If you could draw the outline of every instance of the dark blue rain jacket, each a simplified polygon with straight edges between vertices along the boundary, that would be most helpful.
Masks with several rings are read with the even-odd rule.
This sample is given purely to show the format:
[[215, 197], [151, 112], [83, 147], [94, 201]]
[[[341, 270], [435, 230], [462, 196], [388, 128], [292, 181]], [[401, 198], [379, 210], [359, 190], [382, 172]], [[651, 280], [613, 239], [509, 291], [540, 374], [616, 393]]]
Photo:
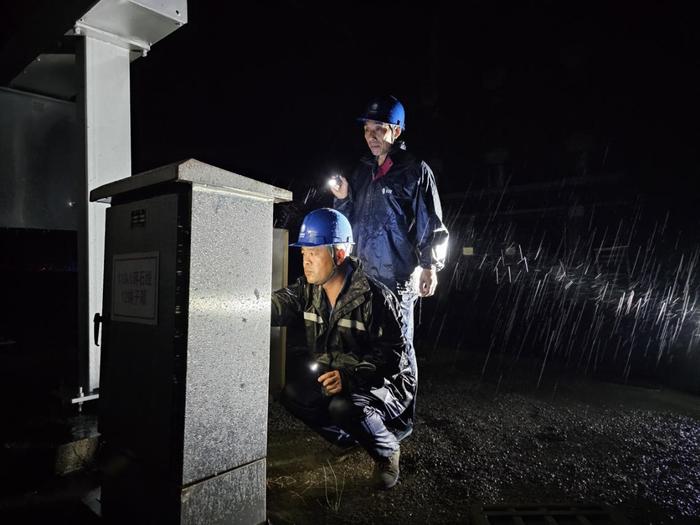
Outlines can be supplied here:
[[442, 211], [434, 176], [429, 166], [400, 147], [395, 147], [389, 154], [393, 164], [387, 173], [375, 181], [371, 180], [378, 169], [374, 156], [363, 159], [348, 180], [350, 188], [347, 199], [334, 199], [334, 208], [344, 214], [351, 223], [356, 244], [356, 255], [362, 260], [365, 271], [396, 292], [398, 283], [406, 283], [417, 266], [428, 268], [434, 264], [439, 271], [444, 265], [448, 232], [442, 221]]

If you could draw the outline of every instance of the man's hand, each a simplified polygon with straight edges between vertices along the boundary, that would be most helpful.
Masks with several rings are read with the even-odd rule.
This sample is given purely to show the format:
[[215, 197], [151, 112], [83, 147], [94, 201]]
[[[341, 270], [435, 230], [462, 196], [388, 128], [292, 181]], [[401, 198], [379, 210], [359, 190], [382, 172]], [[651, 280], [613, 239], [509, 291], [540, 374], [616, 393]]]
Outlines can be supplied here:
[[338, 394], [342, 392], [342, 384], [340, 372], [337, 370], [332, 370], [332, 371], [325, 373], [318, 377], [317, 381], [322, 384], [325, 391], [329, 395], [334, 395]]
[[433, 295], [436, 289], [437, 283], [437, 274], [435, 266], [431, 266], [431, 268], [423, 268], [419, 277], [418, 292], [421, 297], [428, 297]]
[[330, 186], [331, 191], [337, 199], [343, 199], [347, 198], [349, 191], [349, 185], [347, 179], [340, 175], [335, 178], [336, 184]]

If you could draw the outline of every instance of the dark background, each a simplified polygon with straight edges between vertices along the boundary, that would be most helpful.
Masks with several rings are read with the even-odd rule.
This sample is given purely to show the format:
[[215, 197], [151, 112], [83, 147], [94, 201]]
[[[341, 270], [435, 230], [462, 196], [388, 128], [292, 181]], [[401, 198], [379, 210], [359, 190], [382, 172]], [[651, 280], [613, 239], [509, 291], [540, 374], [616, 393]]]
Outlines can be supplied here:
[[[189, 2], [187, 24], [154, 46], [148, 57], [132, 63], [133, 165], [137, 172], [189, 156], [282, 185], [301, 180], [310, 184], [334, 167], [344, 167], [365, 149], [355, 119], [371, 95], [392, 93], [407, 107], [408, 145], [434, 165], [443, 192], [459, 191], [480, 180], [491, 152], [506, 150], [513, 184], [557, 178], [571, 173], [576, 150], [586, 145], [591, 170], [624, 171], [631, 191], [684, 197], [692, 186], [698, 167], [698, 34], [689, 4], [665, 2], [529, 2], [473, 1], [456, 6], [442, 1], [410, 6], [398, 2], [333, 4], [299, 1], [244, 4], [201, 0]], [[0, 22], [0, 46], [47, 11], [47, 0], [3, 1]], [[67, 6], [82, 3], [78, 0], [65, 0]]]
[[512, 184], [546, 180], [575, 174], [577, 147], [586, 146], [590, 171], [624, 172], [627, 189], [671, 200], [685, 195], [697, 173], [698, 38], [690, 12], [675, 4], [656, 2], [468, 2], [457, 7], [437, 2], [409, 8], [399, 3], [353, 4], [344, 8], [306, 2], [286, 2], [267, 7], [201, 1], [189, 3], [189, 23], [158, 44], [147, 57], [132, 64], [134, 172], [189, 156], [283, 186], [294, 182], [312, 184], [336, 167], [343, 168], [365, 149], [359, 127], [354, 121], [371, 95], [392, 93], [407, 107], [407, 140], [409, 147], [432, 164], [443, 193], [481, 185], [491, 151], [506, 149]]

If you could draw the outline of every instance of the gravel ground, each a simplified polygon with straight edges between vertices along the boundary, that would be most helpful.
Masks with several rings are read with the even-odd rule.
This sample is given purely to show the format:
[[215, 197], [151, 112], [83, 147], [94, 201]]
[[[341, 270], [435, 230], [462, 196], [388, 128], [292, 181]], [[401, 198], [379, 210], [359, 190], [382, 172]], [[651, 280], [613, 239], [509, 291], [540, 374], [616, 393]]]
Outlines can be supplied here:
[[[632, 524], [700, 523], [700, 405], [696, 397], [671, 391], [578, 380], [559, 380], [534, 392], [531, 381], [523, 376], [519, 384], [482, 381], [449, 367], [422, 367], [418, 404], [418, 424], [413, 435], [402, 443], [401, 482], [390, 492], [376, 492], [366, 485], [373, 464], [361, 449], [341, 463], [330, 462], [325, 442], [288, 414], [274, 401], [270, 405], [268, 468], [268, 515], [272, 525], [314, 523], [364, 524], [377, 523], [469, 523], [471, 506], [498, 504], [612, 504]], [[437, 371], [452, 370], [447, 376]]]
[[[418, 400], [418, 422], [414, 434], [402, 443], [400, 483], [389, 492], [378, 492], [367, 486], [373, 463], [361, 449], [339, 464], [331, 459], [325, 442], [272, 401], [269, 406], [268, 477], [268, 513], [270, 525], [307, 524], [442, 524], [469, 523], [475, 505], [501, 505], [610, 504], [634, 525], [700, 524], [700, 404], [697, 397], [675, 391], [563, 377], [546, 377], [536, 391], [537, 367], [522, 363], [511, 377], [482, 378], [464, 370], [480, 370], [481, 366], [420, 364], [421, 376]], [[79, 499], [97, 484], [96, 473], [87, 471], [71, 479], [49, 480], [13, 502], [9, 511], [0, 512], [0, 523], [96, 523]]]

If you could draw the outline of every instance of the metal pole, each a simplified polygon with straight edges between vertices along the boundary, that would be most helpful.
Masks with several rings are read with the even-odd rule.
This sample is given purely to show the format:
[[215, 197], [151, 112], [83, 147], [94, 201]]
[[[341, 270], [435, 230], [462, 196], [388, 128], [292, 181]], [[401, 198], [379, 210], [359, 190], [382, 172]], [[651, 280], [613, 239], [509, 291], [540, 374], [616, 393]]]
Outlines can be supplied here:
[[93, 339], [93, 315], [102, 310], [103, 264], [104, 252], [105, 210], [103, 203], [89, 203], [89, 192], [96, 187], [131, 175], [130, 94], [130, 50], [85, 34], [78, 48], [78, 71], [82, 78], [77, 107], [84, 134], [85, 153], [84, 176], [84, 207], [80, 216], [78, 257], [79, 261], [79, 335], [80, 381], [84, 391], [91, 393], [99, 386], [100, 350]]

